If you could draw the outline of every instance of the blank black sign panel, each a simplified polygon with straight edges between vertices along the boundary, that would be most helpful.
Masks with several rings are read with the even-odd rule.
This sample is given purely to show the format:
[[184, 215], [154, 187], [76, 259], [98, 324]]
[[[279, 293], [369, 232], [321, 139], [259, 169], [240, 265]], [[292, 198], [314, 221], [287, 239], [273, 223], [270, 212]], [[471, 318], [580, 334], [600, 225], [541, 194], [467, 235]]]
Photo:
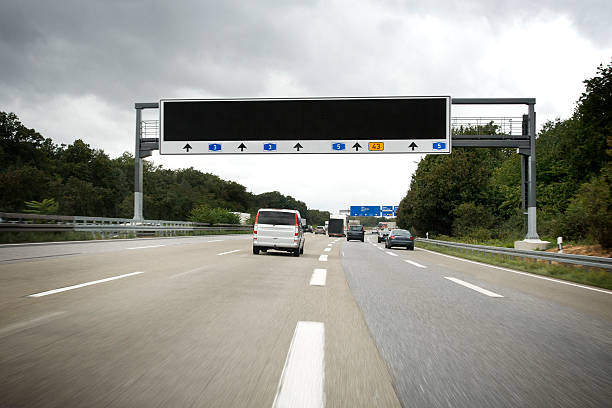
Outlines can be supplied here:
[[352, 140], [399, 140], [448, 139], [449, 97], [391, 98], [314, 99], [192, 100], [162, 100], [162, 114], [161, 123], [164, 141], [204, 141], [208, 142], [225, 141], [253, 141]]

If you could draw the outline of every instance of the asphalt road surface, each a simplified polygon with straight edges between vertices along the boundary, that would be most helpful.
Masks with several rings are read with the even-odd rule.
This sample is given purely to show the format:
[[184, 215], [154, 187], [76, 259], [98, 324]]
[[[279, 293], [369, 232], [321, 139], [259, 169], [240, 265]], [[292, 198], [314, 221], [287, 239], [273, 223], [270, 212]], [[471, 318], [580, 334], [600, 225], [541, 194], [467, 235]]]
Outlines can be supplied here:
[[0, 246], [0, 408], [37, 407], [522, 407], [608, 407], [612, 398], [612, 292], [510, 271], [421, 250], [385, 249], [368, 235], [365, 243], [308, 234], [304, 255], [298, 258], [279, 252], [252, 255], [250, 236], [239, 235], [31, 245]]

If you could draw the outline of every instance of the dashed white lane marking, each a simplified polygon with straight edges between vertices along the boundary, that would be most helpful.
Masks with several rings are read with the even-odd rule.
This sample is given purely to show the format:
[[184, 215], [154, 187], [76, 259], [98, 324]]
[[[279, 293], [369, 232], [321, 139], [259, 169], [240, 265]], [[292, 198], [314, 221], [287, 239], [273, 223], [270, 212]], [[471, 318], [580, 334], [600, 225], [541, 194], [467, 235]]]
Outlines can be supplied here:
[[397, 254], [387, 251], [386, 253], [389, 255], [394, 256], [399, 256]]
[[461, 280], [456, 278], [450, 277], [445, 277], [445, 278], [454, 282], [484, 294], [491, 297], [502, 298], [503, 296], [487, 290], [480, 287]]
[[330, 252], [331, 250], [331, 248], [325, 248], [324, 251], [326, 252]]
[[131, 247], [127, 248], [127, 250], [143, 249], [152, 248], [163, 247], [167, 245], [151, 245], [153, 246], [149, 246]]
[[46, 321], [53, 318], [66, 313], [64, 310], [60, 312], [55, 312], [51, 313], [23, 322], [12, 324], [4, 327], [0, 329], [0, 338], [1, 338], [19, 331], [31, 328], [42, 324]]
[[238, 249], [236, 250], [235, 250], [224, 252], [217, 254], [218, 255], [224, 255], [232, 253], [239, 252], [240, 250]]
[[324, 323], [320, 322], [299, 321], [296, 326], [289, 350], [281, 376], [272, 408], [298, 407], [311, 408], [323, 408], [325, 404], [324, 379], [324, 356], [325, 330]]
[[88, 282], [67, 287], [60, 288], [30, 295], [27, 297], [40, 297], [62, 292], [83, 287], [114, 280], [136, 275], [142, 274], [145, 272], [135, 272], [121, 275], [109, 278], [93, 281]]
[[320, 261], [328, 261], [328, 255], [320, 255], [319, 260]]
[[384, 248], [380, 246], [377, 246], [377, 249], [385, 251], [384, 250]]
[[428, 250], [421, 248], [415, 248], [418, 250], [428, 252], [437, 255], [482, 266], [522, 275], [533, 278], [545, 280], [557, 283], [566, 285], [573, 286], [585, 289], [608, 294], [612, 294], [612, 291], [608, 290], [595, 288], [587, 286], [551, 278], [530, 273], [526, 272], [517, 271], [512, 269], [491, 265], [475, 261], [465, 259]]
[[204, 241], [208, 243], [217, 242], [222, 242], [225, 240], [210, 240], [208, 241]]
[[333, 246], [333, 243], [331, 243], [326, 246], [330, 247]]
[[413, 265], [420, 268], [425, 268], [427, 267], [416, 262], [409, 260], [404, 260], [404, 261]]
[[311, 287], [312, 286], [325, 286], [326, 280], [327, 269], [314, 269], [310, 282]]

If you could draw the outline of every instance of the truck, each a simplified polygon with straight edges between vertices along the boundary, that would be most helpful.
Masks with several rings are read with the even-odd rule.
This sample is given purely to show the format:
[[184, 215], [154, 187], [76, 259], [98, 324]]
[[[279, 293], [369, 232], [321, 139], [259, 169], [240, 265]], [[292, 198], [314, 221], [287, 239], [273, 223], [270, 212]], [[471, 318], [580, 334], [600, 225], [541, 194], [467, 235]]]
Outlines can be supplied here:
[[346, 215], [331, 215], [328, 225], [328, 236], [343, 237], [345, 236]]

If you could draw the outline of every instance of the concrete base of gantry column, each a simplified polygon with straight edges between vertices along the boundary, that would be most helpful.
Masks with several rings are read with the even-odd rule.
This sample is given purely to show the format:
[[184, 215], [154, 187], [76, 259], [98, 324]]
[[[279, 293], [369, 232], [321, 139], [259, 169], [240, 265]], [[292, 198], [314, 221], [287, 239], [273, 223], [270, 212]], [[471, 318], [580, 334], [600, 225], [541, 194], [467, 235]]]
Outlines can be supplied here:
[[550, 247], [551, 243], [548, 241], [543, 241], [539, 239], [527, 239], [523, 240], [514, 242], [514, 248], [522, 250], [545, 250]]

